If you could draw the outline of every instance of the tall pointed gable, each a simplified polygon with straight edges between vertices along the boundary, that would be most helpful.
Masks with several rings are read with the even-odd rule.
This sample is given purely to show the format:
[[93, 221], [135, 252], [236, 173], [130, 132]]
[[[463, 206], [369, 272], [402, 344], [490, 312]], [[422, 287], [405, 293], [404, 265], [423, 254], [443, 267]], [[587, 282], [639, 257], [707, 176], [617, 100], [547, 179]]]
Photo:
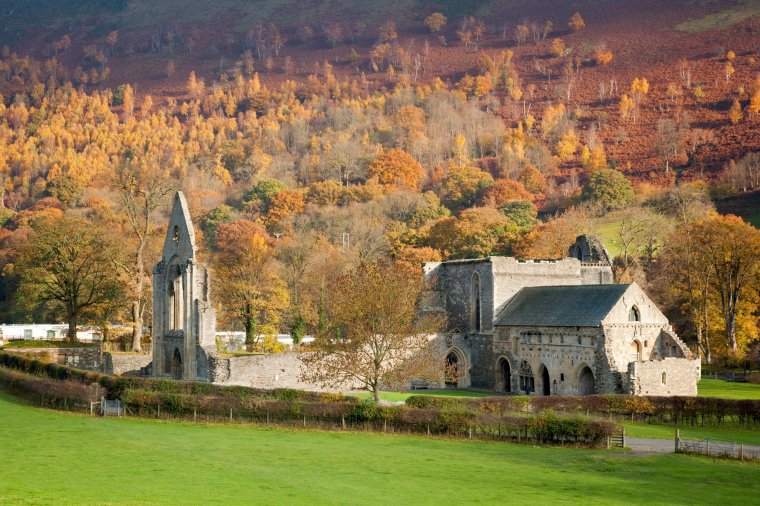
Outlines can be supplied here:
[[186, 199], [182, 192], [178, 191], [175, 196], [171, 213], [163, 250], [163, 260], [167, 261], [176, 256], [188, 260], [195, 259], [196, 246], [194, 230]]

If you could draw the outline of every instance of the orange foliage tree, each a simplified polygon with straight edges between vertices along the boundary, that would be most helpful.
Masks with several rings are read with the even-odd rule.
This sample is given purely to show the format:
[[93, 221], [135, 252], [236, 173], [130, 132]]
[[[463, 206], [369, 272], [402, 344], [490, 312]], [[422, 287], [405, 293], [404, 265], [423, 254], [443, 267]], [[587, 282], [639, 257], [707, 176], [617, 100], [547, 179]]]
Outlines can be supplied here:
[[377, 180], [379, 184], [395, 185], [409, 188], [415, 190], [419, 189], [421, 179], [424, 173], [423, 168], [416, 159], [404, 151], [396, 148], [387, 151], [378, 156], [370, 165], [368, 169], [369, 175]]

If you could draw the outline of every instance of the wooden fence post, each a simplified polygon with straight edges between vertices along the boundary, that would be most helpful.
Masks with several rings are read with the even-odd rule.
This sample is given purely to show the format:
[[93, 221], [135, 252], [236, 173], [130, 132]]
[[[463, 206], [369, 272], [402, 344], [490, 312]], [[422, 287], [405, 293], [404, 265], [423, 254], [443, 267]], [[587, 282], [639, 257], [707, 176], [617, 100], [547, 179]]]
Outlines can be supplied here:
[[233, 420], [233, 410], [234, 409], [230, 408], [230, 413], [229, 418], [231, 423]]
[[624, 425], [623, 424], [622, 433], [622, 445], [624, 449], [626, 446], [626, 430]]
[[680, 439], [680, 429], [676, 429], [675, 432], [675, 453], [679, 453], [680, 447], [679, 443]]
[[194, 408], [194, 412], [193, 421], [196, 422], [197, 420], [197, 408]]
[[744, 444], [742, 443], [740, 443], [740, 460], [744, 461]]

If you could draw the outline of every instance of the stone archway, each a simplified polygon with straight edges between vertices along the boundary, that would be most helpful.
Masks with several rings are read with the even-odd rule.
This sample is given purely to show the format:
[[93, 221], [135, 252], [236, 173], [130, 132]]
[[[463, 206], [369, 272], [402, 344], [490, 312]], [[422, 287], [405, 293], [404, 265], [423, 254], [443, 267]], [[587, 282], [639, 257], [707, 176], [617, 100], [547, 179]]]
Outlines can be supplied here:
[[444, 364], [444, 383], [447, 388], [465, 388], [469, 387], [469, 377], [467, 369], [467, 361], [463, 352], [458, 347], [453, 347], [446, 353]]
[[182, 357], [180, 352], [178, 348], [175, 348], [172, 360], [172, 368], [171, 372], [172, 374], [172, 378], [176, 380], [181, 380], [183, 376], [183, 368]]
[[642, 355], [642, 346], [639, 340], [637, 339], [632, 341], [630, 348], [631, 357], [631, 361], [637, 362], [641, 362], [643, 360]]
[[496, 369], [496, 390], [502, 392], [511, 392], [511, 366], [508, 359], [504, 357], [500, 357], [497, 362]]
[[551, 395], [551, 383], [550, 376], [548, 370], [545, 365], [541, 365], [541, 373], [542, 393], [545, 397]]
[[578, 386], [579, 384], [579, 395], [589, 395], [594, 394], [595, 390], [595, 379], [592, 371], [588, 366], [584, 365], [581, 369], [579, 373]]

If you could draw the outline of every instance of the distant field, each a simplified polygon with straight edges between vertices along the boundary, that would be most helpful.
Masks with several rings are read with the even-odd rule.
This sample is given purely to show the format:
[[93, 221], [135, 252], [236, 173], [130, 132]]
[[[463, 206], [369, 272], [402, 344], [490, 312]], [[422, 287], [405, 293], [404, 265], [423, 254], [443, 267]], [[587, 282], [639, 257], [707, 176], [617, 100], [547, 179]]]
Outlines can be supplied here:
[[719, 504], [746, 503], [748, 498], [760, 496], [759, 466], [679, 455], [635, 457], [617, 452], [539, 447], [374, 434], [283, 430], [247, 426], [199, 425], [130, 419], [103, 419], [36, 409], [0, 393], [0, 457], [3, 463], [0, 503], [7, 504], [368, 504], [579, 504]]
[[760, 3], [756, 0], [744, 0], [737, 5], [703, 17], [681, 23], [676, 26], [678, 30], [690, 32], [700, 32], [710, 30], [726, 28], [745, 20], [760, 15]]
[[710, 379], [702, 379], [698, 384], [698, 395], [705, 397], [717, 397], [729, 399], [743, 399], [760, 400], [760, 385], [756, 384], [727, 382], [726, 381]]

